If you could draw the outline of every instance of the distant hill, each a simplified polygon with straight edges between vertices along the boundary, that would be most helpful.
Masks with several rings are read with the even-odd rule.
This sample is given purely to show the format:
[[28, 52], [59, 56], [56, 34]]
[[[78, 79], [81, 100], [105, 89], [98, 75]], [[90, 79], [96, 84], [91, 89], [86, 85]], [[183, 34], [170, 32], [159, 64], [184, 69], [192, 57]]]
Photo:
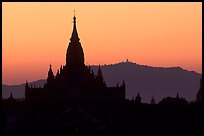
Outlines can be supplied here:
[[[162, 98], [169, 96], [175, 97], [177, 92], [179, 93], [179, 96], [184, 98], [189, 101], [193, 101], [196, 99], [196, 95], [199, 89], [200, 83], [200, 79], [202, 75], [197, 73], [193, 71], [188, 71], [183, 69], [179, 67], [166, 68], [141, 65], [126, 61], [128, 62], [123, 62], [115, 64], [101, 66], [102, 71], [104, 79], [108, 87], [109, 86], [116, 86], [117, 82], [121, 85], [123, 80], [124, 80], [126, 84], [126, 98], [130, 99], [134, 96], [136, 96], [139, 90], [140, 95], [142, 98], [142, 102], [150, 103], [151, 98], [153, 94], [157, 104]], [[13, 86], [3, 85], [2, 88], [2, 94], [3, 98], [9, 97], [11, 91], [13, 92], [13, 96], [17, 98], [23, 97], [25, 96], [24, 91], [25, 84], [21, 84], [19, 85], [11, 85]], [[35, 86], [43, 86], [46, 80], [38, 80], [28, 84], [35, 84]], [[96, 75], [99, 66], [91, 66], [91, 67]]]
[[[196, 99], [196, 95], [199, 89], [200, 85], [200, 79], [202, 75], [197, 73], [193, 71], [188, 71], [183, 69], [179, 67], [166, 68], [158, 67], [154, 67], [136, 64], [137, 63], [127, 62], [123, 62], [115, 64], [100, 66], [103, 72], [104, 80], [105, 80], [107, 85], [110, 86], [115, 86], [118, 81], [121, 85], [123, 80], [125, 80], [126, 86], [126, 97], [130, 99], [134, 96], [136, 96], [139, 90], [140, 95], [142, 98], [142, 102], [150, 103], [153, 94], [157, 104], [162, 98], [169, 96], [176, 97], [176, 93], [178, 92], [180, 97], [182, 97], [189, 101], [193, 101]], [[95, 73], [97, 72], [98, 66], [91, 66]]]

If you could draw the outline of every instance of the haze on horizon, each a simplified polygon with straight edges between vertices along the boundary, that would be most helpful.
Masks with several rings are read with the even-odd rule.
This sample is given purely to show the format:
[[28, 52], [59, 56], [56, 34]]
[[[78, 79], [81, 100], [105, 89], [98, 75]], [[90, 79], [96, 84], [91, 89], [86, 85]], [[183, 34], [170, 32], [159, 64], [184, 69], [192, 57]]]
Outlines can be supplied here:
[[134, 63], [158, 67], [181, 67], [190, 71], [195, 71], [202, 74], [202, 2], [191, 3], [189, 2], [162, 3], [154, 2], [155, 3], [127, 2], [102, 3], [96, 2], [89, 2], [45, 3], [36, 3], [27, 2], [16, 3], [2, 2], [2, 78], [3, 84], [16, 84], [23, 83], [27, 80], [32, 81], [46, 78], [50, 63], [52, 64], [54, 75], [61, 66], [65, 64], [65, 59], [66, 53], [73, 27], [73, 10], [76, 10], [77, 29], [84, 52], [86, 65], [112, 64], [120, 62], [128, 59]]

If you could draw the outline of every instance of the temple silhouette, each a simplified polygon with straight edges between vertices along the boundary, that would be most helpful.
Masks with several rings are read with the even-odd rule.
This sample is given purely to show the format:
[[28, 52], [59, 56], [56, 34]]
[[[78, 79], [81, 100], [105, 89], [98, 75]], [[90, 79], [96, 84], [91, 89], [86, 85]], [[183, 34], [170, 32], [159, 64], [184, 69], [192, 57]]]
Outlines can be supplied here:
[[176, 97], [167, 97], [156, 103], [155, 100], [154, 95], [152, 95], [151, 104], [142, 103], [140, 93], [131, 100], [125, 98], [125, 90], [126, 86], [124, 80], [122, 85], [116, 84], [116, 87], [108, 87], [104, 81], [102, 72], [100, 65], [96, 76], [89, 66], [84, 65], [84, 54], [76, 28], [76, 18], [74, 14], [73, 23], [73, 30], [67, 50], [66, 57], [66, 62], [65, 66], [61, 66], [56, 75], [53, 75], [52, 66], [49, 68], [47, 80], [43, 87], [36, 87], [28, 84], [27, 80], [25, 87], [25, 99], [21, 100], [15, 99], [11, 93], [9, 98], [2, 101], [3, 109], [3, 134], [12, 136], [17, 135], [67, 135], [100, 135], [149, 135], [158, 135], [159, 134], [164, 135], [168, 134], [173, 135], [177, 134], [182, 135], [190, 134], [191, 135], [196, 135], [203, 131], [203, 124], [202, 120], [203, 115], [202, 102], [202, 78], [200, 81], [200, 87], [196, 97], [196, 101], [189, 103], [177, 93]]
[[93, 70], [91, 70], [90, 66], [86, 66], [84, 63], [84, 54], [77, 31], [76, 24], [76, 18], [74, 14], [73, 21], [73, 30], [67, 50], [66, 57], [66, 64], [58, 70], [56, 76], [53, 73], [51, 64], [48, 73], [47, 81], [42, 88], [38, 88], [33, 86], [29, 86], [26, 80], [25, 93], [25, 100], [29, 102], [40, 103], [45, 103], [62, 104], [80, 102], [90, 104], [94, 104], [105, 103], [110, 104], [114, 102], [116, 103], [121, 102], [125, 100], [125, 82], [123, 81], [122, 85], [118, 85], [115, 87], [107, 87], [103, 79], [102, 71], [99, 64], [99, 70], [95, 76]]

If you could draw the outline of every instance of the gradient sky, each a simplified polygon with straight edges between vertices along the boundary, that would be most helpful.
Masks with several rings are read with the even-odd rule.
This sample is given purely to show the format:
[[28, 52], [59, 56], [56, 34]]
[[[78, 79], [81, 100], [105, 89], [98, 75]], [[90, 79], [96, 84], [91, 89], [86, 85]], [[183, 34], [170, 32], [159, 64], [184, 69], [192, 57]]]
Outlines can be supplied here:
[[179, 66], [191, 71], [202, 73], [202, 2], [190, 3], [191, 2], [183, 3], [156, 3], [123, 2], [113, 3], [99, 3], [89, 2], [83, 3], [79, 2], [55, 3], [16, 3], [14, 2], [10, 3], [2, 2], [2, 9], [2, 68], [3, 84], [15, 84], [24, 83], [26, 80], [31, 81], [47, 78], [47, 74], [50, 64], [52, 64], [54, 73], [60, 68], [60, 65], [64, 65], [67, 47], [71, 36], [73, 24], [73, 10], [76, 10], [77, 28], [80, 39], [85, 55], [85, 65], [111, 64], [123, 61], [127, 59], [135, 63], [159, 67], [175, 67]]

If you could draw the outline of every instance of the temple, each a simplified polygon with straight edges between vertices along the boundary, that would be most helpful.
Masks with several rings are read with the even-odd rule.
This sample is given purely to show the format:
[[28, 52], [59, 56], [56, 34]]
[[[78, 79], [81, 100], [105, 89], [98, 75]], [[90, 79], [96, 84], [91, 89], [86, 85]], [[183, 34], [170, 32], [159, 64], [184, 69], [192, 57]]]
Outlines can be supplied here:
[[42, 88], [38, 88], [29, 86], [27, 80], [25, 87], [25, 100], [29, 102], [42, 103], [62, 104], [79, 102], [83, 103], [92, 104], [106, 103], [110, 104], [116, 102], [121, 102], [125, 100], [125, 82], [123, 81], [122, 85], [118, 85], [115, 87], [107, 87], [104, 81], [102, 71], [100, 65], [96, 76], [90, 66], [86, 66], [84, 63], [84, 54], [82, 46], [77, 31], [76, 22], [76, 18], [74, 14], [73, 21], [73, 30], [67, 50], [66, 57], [66, 62], [65, 66], [61, 66], [57, 72], [55, 76], [53, 73], [51, 64], [48, 73], [47, 81]]

